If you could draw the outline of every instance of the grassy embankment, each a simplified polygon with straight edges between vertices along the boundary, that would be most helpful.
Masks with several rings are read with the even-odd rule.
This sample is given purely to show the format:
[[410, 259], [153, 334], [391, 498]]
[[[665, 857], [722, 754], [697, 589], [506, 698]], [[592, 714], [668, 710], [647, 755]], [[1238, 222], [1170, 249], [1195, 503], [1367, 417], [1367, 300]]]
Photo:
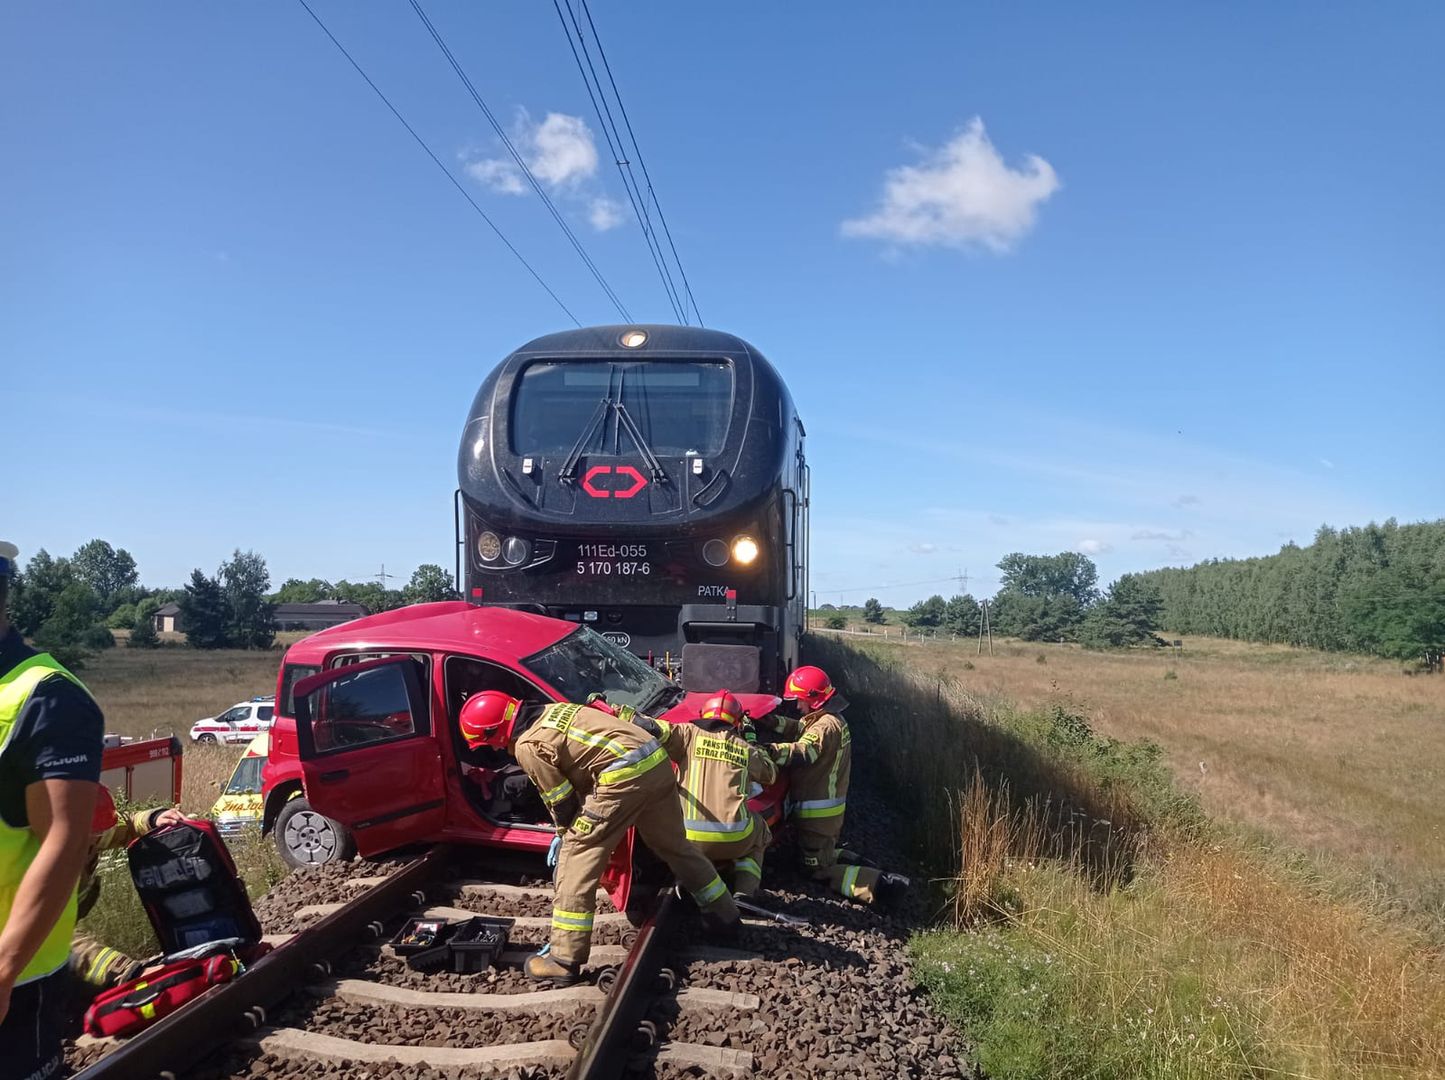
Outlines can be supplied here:
[[[905, 648], [822, 639], [812, 649], [854, 698], [860, 754], [905, 805], [919, 852], [946, 882], [945, 928], [914, 942], [919, 978], [978, 1043], [978, 1057], [993, 1080], [1044, 1077], [1412, 1077], [1445, 1075], [1445, 935], [1431, 898], [1438, 895], [1440, 863], [1428, 861], [1444, 812], [1428, 798], [1440, 761], [1438, 689], [1368, 662], [1213, 644], [1181, 655], [1101, 654], [1009, 643], [991, 660], [959, 645]], [[1317, 812], [1349, 820], [1350, 830], [1307, 824]], [[1290, 858], [1293, 848], [1309, 848], [1315, 859]], [[1372, 834], [1384, 843], [1354, 845]]]
[[[200, 746], [189, 742], [188, 729], [197, 719], [223, 711], [239, 701], [274, 690], [280, 651], [196, 651], [176, 645], [150, 650], [113, 649], [87, 660], [81, 676], [103, 709], [109, 732], [144, 737], [154, 734], [175, 734], [184, 742], [182, 808], [191, 815], [205, 816], [245, 747], [240, 745]], [[81, 928], [132, 956], [147, 956], [158, 947], [122, 860], [103, 866], [104, 884], [99, 900]], [[270, 841], [256, 835], [228, 844], [252, 895], [260, 895], [286, 873]]]

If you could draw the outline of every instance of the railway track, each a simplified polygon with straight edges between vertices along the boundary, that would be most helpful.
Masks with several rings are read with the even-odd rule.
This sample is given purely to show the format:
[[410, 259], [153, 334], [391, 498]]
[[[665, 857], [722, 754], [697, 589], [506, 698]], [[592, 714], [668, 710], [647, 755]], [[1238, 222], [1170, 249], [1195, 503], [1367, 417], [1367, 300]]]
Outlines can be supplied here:
[[[129, 1041], [81, 1039], [80, 1050], [104, 1054], [77, 1074], [77, 1080], [154, 1080], [195, 1076], [298, 1076], [374, 1066], [378, 1075], [530, 1075], [599, 1080], [666, 1066], [724, 1076], [752, 1073], [752, 1055], [716, 1045], [659, 1039], [657, 1026], [645, 1018], [656, 996], [666, 997], [674, 1014], [757, 1011], [757, 995], [698, 987], [678, 989], [676, 974], [664, 966], [685, 913], [680, 902], [666, 893], [638, 929], [624, 915], [599, 906], [590, 980], [568, 989], [535, 989], [516, 967], [548, 937], [551, 892], [544, 884], [458, 877], [454, 853], [439, 847], [379, 877], [356, 877], [345, 883], [352, 897], [299, 907], [290, 915], [295, 931], [271, 936], [274, 948], [240, 979], [215, 988]], [[473, 975], [414, 972], [386, 943], [405, 917], [462, 919], [479, 914], [512, 919], [511, 941], [497, 969]]]

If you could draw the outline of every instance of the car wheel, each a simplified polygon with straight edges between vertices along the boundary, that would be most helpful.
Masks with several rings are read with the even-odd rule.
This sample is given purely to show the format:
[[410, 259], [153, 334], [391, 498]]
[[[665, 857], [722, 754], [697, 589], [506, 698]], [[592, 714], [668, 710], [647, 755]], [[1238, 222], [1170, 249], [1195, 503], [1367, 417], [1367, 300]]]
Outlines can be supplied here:
[[288, 801], [278, 817], [275, 827], [276, 844], [282, 860], [292, 869], [304, 869], [351, 858], [355, 853], [354, 841], [349, 831], [342, 825], [312, 809], [303, 795]]
[[210, 733], [203, 733], [198, 736], [196, 741], [200, 744], [207, 745], [213, 745], [217, 743], [217, 739], [215, 735]]

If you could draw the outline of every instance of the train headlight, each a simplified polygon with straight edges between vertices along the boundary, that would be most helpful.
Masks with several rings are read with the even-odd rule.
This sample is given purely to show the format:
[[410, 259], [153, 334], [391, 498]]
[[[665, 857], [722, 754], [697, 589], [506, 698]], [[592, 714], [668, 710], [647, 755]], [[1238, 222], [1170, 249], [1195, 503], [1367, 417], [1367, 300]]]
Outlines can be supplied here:
[[479, 557], [483, 562], [490, 563], [496, 562], [502, 554], [502, 542], [500, 537], [492, 531], [484, 531], [477, 537], [477, 552]]
[[527, 561], [530, 552], [528, 542], [516, 536], [506, 538], [502, 549], [504, 561], [511, 566], [518, 566]]
[[735, 562], [744, 566], [752, 564], [756, 559], [759, 553], [759, 546], [753, 538], [748, 536], [741, 536], [734, 539], [732, 547], [732, 556]]
[[703, 559], [710, 567], [722, 567], [727, 563], [729, 556], [729, 548], [725, 541], [718, 539], [712, 539], [705, 543], [702, 549]]

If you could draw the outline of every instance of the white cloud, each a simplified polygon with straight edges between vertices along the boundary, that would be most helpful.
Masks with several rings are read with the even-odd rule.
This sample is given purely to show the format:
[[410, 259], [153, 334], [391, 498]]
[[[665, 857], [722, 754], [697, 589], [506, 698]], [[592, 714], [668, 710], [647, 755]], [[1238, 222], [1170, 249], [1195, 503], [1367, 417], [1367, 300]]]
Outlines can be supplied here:
[[1321, 465], [1327, 469], [1333, 470], [1335, 467], [1334, 463], [1330, 460], [1326, 458], [1320, 458], [1319, 461]]
[[[598, 173], [599, 156], [594, 136], [588, 124], [580, 117], [551, 111], [541, 122], [533, 122], [526, 110], [520, 110], [510, 139], [538, 183], [552, 193], [568, 196], [584, 204], [589, 222], [598, 231], [610, 230], [623, 223], [623, 204], [599, 192], [595, 181]], [[472, 179], [498, 193], [508, 195], [525, 195], [529, 189], [524, 172], [509, 155], [464, 160], [463, 169]]]
[[465, 164], [465, 171], [475, 180], [503, 194], [521, 195], [527, 191], [522, 172], [512, 160], [487, 159]]
[[930, 542], [920, 542], [909, 545], [909, 551], [914, 554], [925, 555], [936, 553], [939, 549], [938, 545]]
[[1173, 501], [1172, 505], [1177, 508], [1184, 508], [1199, 505], [1201, 501], [1197, 495], [1191, 494], [1182, 494]]
[[926, 152], [920, 164], [900, 166], [888, 171], [880, 205], [871, 215], [842, 222], [844, 236], [878, 239], [901, 245], [932, 245], [965, 249], [979, 247], [998, 253], [1006, 252], [1034, 226], [1038, 206], [1058, 190], [1060, 183], [1052, 166], [1036, 154], [1025, 157], [1022, 168], [1010, 168], [990, 141], [981, 118], [975, 117], [965, 129], [937, 150]]
[[599, 196], [592, 200], [589, 209], [589, 221], [598, 232], [607, 231], [620, 225], [625, 221], [624, 215], [625, 205], [619, 201], [606, 196]]
[[1142, 541], [1158, 541], [1176, 544], [1190, 538], [1193, 534], [1191, 530], [1183, 529], [1176, 532], [1148, 529], [1142, 529], [1134, 532], [1131, 536], [1131, 540]]
[[1089, 538], [1078, 542], [1075, 550], [1086, 555], [1096, 555], [1105, 554], [1113, 550], [1112, 545], [1101, 540]]

